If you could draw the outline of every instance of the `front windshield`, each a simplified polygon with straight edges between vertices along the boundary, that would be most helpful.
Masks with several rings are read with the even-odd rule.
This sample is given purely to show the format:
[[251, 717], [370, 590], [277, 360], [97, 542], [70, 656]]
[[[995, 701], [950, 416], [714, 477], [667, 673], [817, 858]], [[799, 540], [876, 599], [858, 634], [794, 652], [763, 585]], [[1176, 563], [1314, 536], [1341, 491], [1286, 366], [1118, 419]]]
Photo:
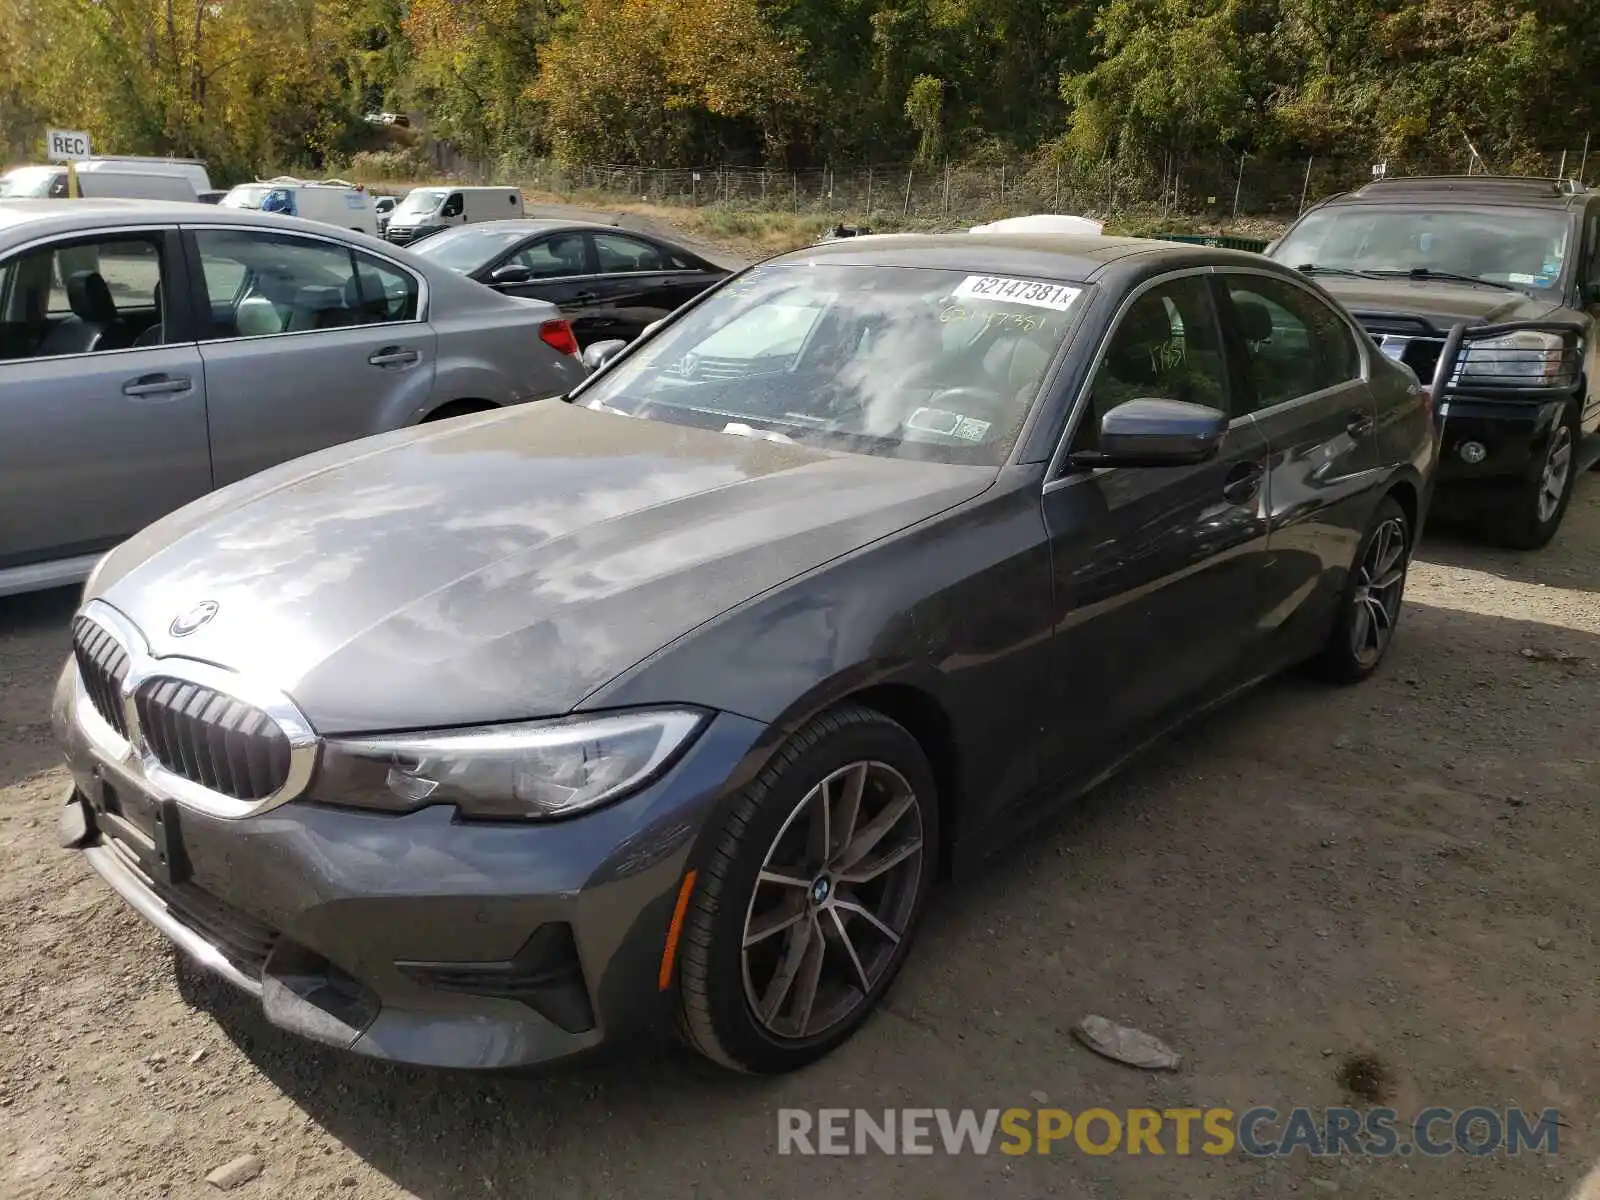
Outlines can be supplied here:
[[21, 167], [8, 172], [0, 179], [0, 198], [40, 198], [49, 197], [59, 169], [52, 167]]
[[272, 189], [263, 186], [239, 185], [230, 190], [218, 203], [222, 206], [243, 209], [260, 209], [263, 200]]
[[1271, 256], [1295, 268], [1311, 265], [1339, 270], [1407, 272], [1421, 268], [1436, 273], [1449, 273], [1522, 288], [1557, 288], [1567, 248], [1568, 224], [1565, 212], [1505, 209], [1492, 212], [1442, 209], [1384, 209], [1363, 205], [1333, 207], [1308, 216], [1286, 235]]
[[431, 214], [442, 202], [448, 192], [435, 189], [414, 189], [406, 195], [396, 208], [396, 215], [403, 213], [421, 215]]
[[413, 252], [428, 258], [447, 269], [461, 273], [468, 273], [482, 266], [527, 236], [527, 231], [522, 229], [506, 230], [489, 228], [480, 225], [460, 227], [437, 234], [410, 247]]
[[1084, 307], [1079, 301], [1085, 285], [1035, 279], [999, 278], [949, 270], [788, 262], [753, 269], [723, 288], [595, 380], [573, 402], [604, 411], [858, 453], [976, 465], [999, 465], [1010, 450], [1056, 354]]

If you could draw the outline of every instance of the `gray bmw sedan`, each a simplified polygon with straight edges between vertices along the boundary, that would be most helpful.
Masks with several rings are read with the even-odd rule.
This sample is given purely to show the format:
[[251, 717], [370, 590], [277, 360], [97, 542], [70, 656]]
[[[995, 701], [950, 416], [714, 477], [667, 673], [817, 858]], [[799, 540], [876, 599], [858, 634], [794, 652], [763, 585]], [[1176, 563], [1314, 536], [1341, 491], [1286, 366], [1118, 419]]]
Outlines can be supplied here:
[[1408, 369], [1387, 359], [1318, 285], [1250, 254], [1126, 238], [872, 236], [804, 250], [744, 271], [651, 330], [564, 398], [368, 438], [242, 480], [152, 525], [104, 558], [88, 582], [53, 712], [74, 781], [61, 815], [62, 840], [188, 955], [256, 998], [272, 1024], [380, 1059], [481, 1069], [553, 1061], [644, 1030], [674, 1031], [714, 1061], [752, 1072], [788, 1071], [835, 1049], [871, 1014], [906, 958], [932, 887], [1047, 815], [1185, 718], [1269, 674], [1303, 662], [1345, 684], [1378, 670], [1394, 635], [1437, 455], [1429, 396]]

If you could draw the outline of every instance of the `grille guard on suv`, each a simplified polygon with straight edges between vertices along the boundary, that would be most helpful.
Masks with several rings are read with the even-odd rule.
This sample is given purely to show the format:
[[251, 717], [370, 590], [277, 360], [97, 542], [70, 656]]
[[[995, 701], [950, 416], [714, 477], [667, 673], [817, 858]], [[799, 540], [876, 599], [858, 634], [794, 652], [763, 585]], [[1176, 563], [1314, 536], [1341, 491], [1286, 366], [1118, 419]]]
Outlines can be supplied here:
[[[1499, 400], [1526, 400], [1539, 402], [1567, 397], [1578, 387], [1582, 372], [1584, 327], [1575, 321], [1517, 321], [1491, 325], [1455, 324], [1446, 334], [1430, 386], [1436, 405], [1454, 394], [1466, 394]], [[1513, 369], [1493, 375], [1469, 372], [1469, 353], [1476, 345], [1521, 332], [1553, 334], [1562, 339], [1560, 351], [1537, 348], [1498, 347], [1491, 352], [1496, 363]], [[1551, 353], [1559, 353], [1560, 371], [1550, 376], [1537, 369], [1549, 362]]]

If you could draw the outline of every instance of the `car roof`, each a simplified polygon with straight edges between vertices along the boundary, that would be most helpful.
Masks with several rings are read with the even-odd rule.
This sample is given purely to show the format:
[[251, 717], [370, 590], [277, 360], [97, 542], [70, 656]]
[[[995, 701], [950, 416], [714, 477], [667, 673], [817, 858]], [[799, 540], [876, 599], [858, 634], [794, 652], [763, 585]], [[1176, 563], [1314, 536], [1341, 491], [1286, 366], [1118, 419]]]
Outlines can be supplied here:
[[1319, 205], [1408, 203], [1439, 204], [1456, 207], [1474, 206], [1541, 208], [1561, 211], [1583, 206], [1598, 194], [1580, 183], [1552, 178], [1484, 176], [1403, 176], [1376, 180], [1354, 191], [1333, 197]]
[[891, 234], [862, 236], [807, 247], [781, 256], [779, 260], [829, 260], [849, 265], [891, 265], [968, 271], [972, 273], [1033, 275], [1089, 281], [1117, 263], [1138, 257], [1157, 267], [1170, 260], [1170, 265], [1206, 264], [1260, 267], [1267, 260], [1246, 252], [1142, 238], [1039, 233], [973, 235], [965, 232], [941, 235]]
[[0, 199], [0, 241], [10, 243], [42, 236], [145, 224], [187, 224], [256, 226], [279, 230], [289, 229], [326, 236], [331, 232], [350, 233], [326, 224], [275, 214], [181, 201], [100, 198], [86, 199]]
[[[609, 232], [619, 232], [617, 227], [598, 223], [554, 218], [504, 218], [475, 222], [453, 227], [448, 232], [459, 234], [470, 232], [517, 232], [536, 233], [557, 230], [597, 230]], [[651, 234], [640, 234], [644, 237], [653, 238]], [[619, 230], [630, 233], [635, 231]]]

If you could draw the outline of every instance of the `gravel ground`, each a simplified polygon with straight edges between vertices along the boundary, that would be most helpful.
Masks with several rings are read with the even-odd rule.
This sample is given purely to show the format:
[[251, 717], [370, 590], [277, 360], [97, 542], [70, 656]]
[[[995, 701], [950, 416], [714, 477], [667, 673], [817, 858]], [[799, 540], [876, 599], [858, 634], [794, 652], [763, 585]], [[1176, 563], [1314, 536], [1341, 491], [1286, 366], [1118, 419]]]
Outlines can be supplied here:
[[[479, 1078], [384, 1069], [277, 1034], [240, 998], [192, 972], [52, 837], [63, 778], [46, 727], [47, 690], [67, 647], [68, 593], [0, 601], [0, 1197], [217, 1196], [203, 1176], [245, 1152], [259, 1155], [265, 1170], [233, 1194], [253, 1197], [812, 1196], [842, 1187], [869, 1198], [1016, 1195], [1506, 1197], [1567, 1196], [1600, 1152], [1600, 1012], [1596, 1002], [1600, 772], [1600, 476], [1584, 479], [1561, 537], [1544, 552], [1518, 557], [1439, 534], [1423, 545], [1395, 652], [1379, 677], [1356, 689], [1330, 690], [1293, 678], [1271, 683], [1170, 741], [1031, 843], [941, 898], [889, 1006], [834, 1058], [796, 1077], [764, 1082], [721, 1075], [671, 1048], [543, 1078]], [[776, 1110], [838, 1106], [1287, 1107], [1351, 1103], [1341, 1076], [1358, 1055], [1375, 1059], [1379, 1093], [1405, 1116], [1432, 1104], [1561, 1110], [1559, 1155], [1365, 1159], [1108, 1156], [779, 1158]], [[1160, 1035], [1186, 1056], [1177, 1074], [1145, 1074], [1098, 1059], [1070, 1038], [1070, 1025], [1094, 1011]]]

